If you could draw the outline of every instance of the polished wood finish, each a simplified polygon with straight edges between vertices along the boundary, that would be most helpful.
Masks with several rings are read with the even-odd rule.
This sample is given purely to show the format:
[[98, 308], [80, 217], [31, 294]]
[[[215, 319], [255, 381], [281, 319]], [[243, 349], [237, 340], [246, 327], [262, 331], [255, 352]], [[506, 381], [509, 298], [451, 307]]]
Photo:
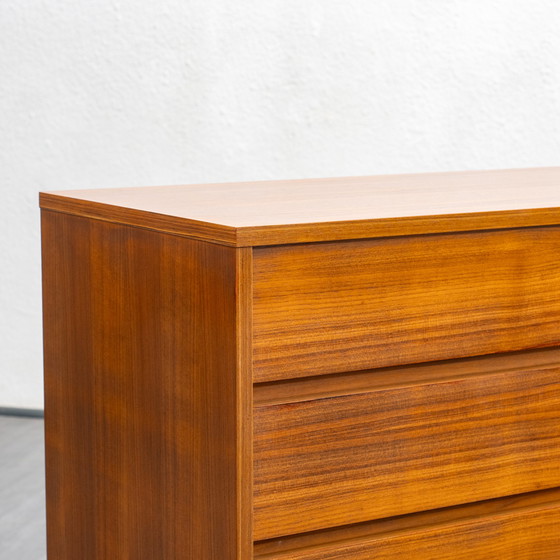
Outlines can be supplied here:
[[45, 208], [110, 221], [154, 229], [235, 246], [254, 246], [478, 230], [560, 224], [560, 167], [515, 170], [475, 171], [280, 181], [202, 185], [68, 191], [41, 194], [41, 206]]
[[397, 558], [420, 560], [487, 560], [493, 558], [524, 560], [553, 560], [557, 558], [560, 547], [560, 491], [556, 489], [519, 496], [502, 498], [485, 502], [427, 512], [298, 536], [262, 542], [255, 545], [255, 560], [393, 560]]
[[[366, 379], [358, 392], [336, 396], [329, 394], [291, 403], [255, 400], [254, 425], [254, 530], [256, 539], [264, 539], [330, 527], [536, 490], [560, 485], [560, 362], [555, 350], [556, 361], [547, 364], [539, 357], [536, 364], [513, 368], [509, 357], [501, 367], [499, 360], [474, 362], [470, 372], [455, 374], [453, 363], [404, 370], [404, 375], [417, 377], [413, 382], [402, 379], [398, 368], [384, 374], [392, 377], [392, 384], [379, 387], [373, 374], [365, 373], [375, 381], [368, 387]], [[321, 392], [322, 379], [317, 377], [315, 394]]]
[[475, 375], [498, 373], [519, 370], [530, 370], [554, 367], [560, 363], [560, 347], [549, 348], [475, 357], [458, 360], [448, 360], [394, 367], [380, 368], [368, 370], [286, 380], [285, 381], [260, 383], [254, 385], [253, 401], [255, 407], [263, 407], [302, 402], [383, 390], [387, 388], [403, 388], [426, 384], [430, 382], [452, 381]]
[[47, 499], [49, 560], [278, 560], [465, 559], [550, 560], [560, 558], [560, 250], [560, 168], [554, 168], [42, 193]]
[[48, 560], [166, 559], [233, 560], [251, 558], [251, 465], [250, 338], [246, 318], [250, 311], [250, 250], [239, 250], [136, 228], [47, 211], [43, 212], [43, 256], [45, 351], [45, 408], [47, 472]]
[[499, 231], [408, 237], [338, 243], [310, 244], [254, 249], [254, 377], [257, 382], [502, 352], [559, 344], [560, 290], [560, 226]]

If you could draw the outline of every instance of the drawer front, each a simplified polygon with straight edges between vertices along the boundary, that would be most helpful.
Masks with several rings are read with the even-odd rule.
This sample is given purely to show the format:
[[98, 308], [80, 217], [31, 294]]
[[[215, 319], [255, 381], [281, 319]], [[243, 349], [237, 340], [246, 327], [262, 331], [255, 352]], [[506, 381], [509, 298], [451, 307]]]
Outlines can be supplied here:
[[560, 227], [544, 227], [492, 232], [434, 235], [335, 243], [296, 245], [255, 249], [253, 286], [254, 378], [257, 382], [463, 357], [540, 347], [560, 343]]
[[[525, 506], [526, 497], [515, 497], [490, 506], [458, 508], [460, 517], [445, 519], [450, 514], [427, 513], [419, 524], [405, 518], [385, 523], [388, 527], [365, 527], [359, 531], [363, 535], [353, 536], [353, 529], [339, 531], [331, 537], [336, 540], [330, 541], [320, 535], [266, 542], [255, 547], [255, 560], [394, 560], [400, 558], [407, 560], [486, 560], [496, 558], [506, 560], [557, 560], [560, 556], [560, 501]], [[508, 507], [508, 501], [518, 502], [516, 506]], [[488, 509], [501, 508], [496, 511], [483, 511]]]
[[[474, 360], [469, 371], [462, 362], [368, 372], [346, 379], [347, 386], [362, 387], [350, 394], [333, 395], [328, 386], [321, 387], [322, 378], [315, 378], [299, 400], [296, 392], [279, 387], [276, 397], [268, 386], [264, 399], [256, 388], [254, 418], [254, 533], [257, 540], [265, 539], [543, 489], [560, 485], [560, 360], [546, 365], [544, 357], [532, 366], [500, 370], [500, 357]], [[504, 368], [529, 359], [522, 355], [503, 358]], [[558, 357], [558, 351], [541, 351], [549, 357]], [[388, 376], [387, 385], [380, 385], [379, 376]]]

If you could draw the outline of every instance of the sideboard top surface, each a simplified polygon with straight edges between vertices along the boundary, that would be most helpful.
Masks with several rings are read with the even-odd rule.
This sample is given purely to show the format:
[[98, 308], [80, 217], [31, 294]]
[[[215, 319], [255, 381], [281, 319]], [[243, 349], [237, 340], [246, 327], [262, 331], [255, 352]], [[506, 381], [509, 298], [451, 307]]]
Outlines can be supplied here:
[[560, 225], [560, 167], [396, 175], [174, 186], [76, 190], [40, 193], [41, 208], [109, 221], [143, 227], [233, 246], [257, 246], [450, 232], [550, 225]]

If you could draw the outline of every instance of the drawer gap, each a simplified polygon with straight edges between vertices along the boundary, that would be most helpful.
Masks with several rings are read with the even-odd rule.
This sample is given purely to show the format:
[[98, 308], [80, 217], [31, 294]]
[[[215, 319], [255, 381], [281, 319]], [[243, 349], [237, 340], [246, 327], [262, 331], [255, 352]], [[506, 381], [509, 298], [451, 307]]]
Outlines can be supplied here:
[[560, 348], [550, 348], [491, 355], [455, 360], [447, 360], [395, 367], [380, 368], [353, 372], [349, 372], [254, 384], [254, 407], [293, 403], [323, 398], [378, 391], [385, 389], [443, 382], [473, 376], [486, 376], [510, 370], [518, 370], [525, 367], [557, 367], [560, 363]]
[[346, 546], [379, 539], [385, 539], [403, 532], [415, 533], [429, 527], [453, 525], [484, 518], [501, 518], [548, 509], [560, 509], [560, 487], [546, 490], [493, 499], [464, 505], [444, 508], [334, 528], [261, 541], [254, 542], [254, 559], [273, 560], [277, 554], [300, 551], [313, 552], [323, 546], [342, 543]]

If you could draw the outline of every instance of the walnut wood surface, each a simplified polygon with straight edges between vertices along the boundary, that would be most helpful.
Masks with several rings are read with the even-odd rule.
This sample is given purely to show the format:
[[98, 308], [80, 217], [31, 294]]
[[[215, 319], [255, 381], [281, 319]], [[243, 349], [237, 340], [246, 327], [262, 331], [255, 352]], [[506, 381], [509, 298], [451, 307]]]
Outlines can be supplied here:
[[448, 360], [403, 366], [391, 367], [281, 381], [255, 384], [253, 398], [255, 407], [301, 402], [345, 395], [353, 395], [387, 388], [408, 387], [433, 381], [438, 381], [460, 379], [470, 375], [497, 373], [511, 370], [545, 368], [554, 367], [560, 363], [560, 347], [549, 348], [475, 357], [458, 360]]
[[76, 191], [42, 194], [47, 499], [49, 560], [251, 560], [261, 560], [482, 559], [551, 560], [560, 557], [560, 490], [541, 490], [560, 485], [560, 348], [560, 328], [560, 168], [553, 168]]
[[493, 558], [523, 560], [554, 560], [560, 556], [560, 491], [556, 489], [519, 496], [503, 498], [480, 503], [417, 514], [337, 529], [257, 543], [255, 547], [255, 560], [373, 560], [393, 560], [400, 557], [409, 560], [488, 560]]
[[[560, 485], [560, 362], [545, 363], [549, 359], [537, 357], [534, 366], [525, 364], [512, 370], [512, 357], [506, 356], [501, 370], [496, 358], [487, 372], [484, 359], [474, 363], [478, 365], [455, 375], [453, 363], [419, 367], [414, 382], [410, 383], [411, 367], [403, 370], [409, 384], [404, 384], [397, 369], [390, 371], [394, 384], [380, 386], [367, 371], [362, 387], [353, 394], [334, 396], [327, 390], [324, 396], [289, 403], [261, 398], [255, 388], [254, 435], [254, 536], [259, 540], [531, 491]], [[320, 377], [315, 379], [316, 389], [310, 393], [320, 394], [325, 381]]]
[[251, 466], [249, 333], [246, 321], [250, 302], [250, 252], [144, 230], [46, 211], [43, 215], [43, 248], [48, 549], [49, 560], [171, 560], [175, 559], [246, 560], [252, 557], [251, 519]]
[[488, 232], [478, 232], [259, 248], [254, 249], [254, 380], [259, 382], [501, 352], [560, 344], [559, 318], [560, 314], [560, 226]]
[[43, 208], [164, 231], [236, 246], [252, 246], [475, 230], [551, 225], [560, 223], [560, 168], [527, 169], [396, 175], [201, 185], [67, 191], [40, 194]]

